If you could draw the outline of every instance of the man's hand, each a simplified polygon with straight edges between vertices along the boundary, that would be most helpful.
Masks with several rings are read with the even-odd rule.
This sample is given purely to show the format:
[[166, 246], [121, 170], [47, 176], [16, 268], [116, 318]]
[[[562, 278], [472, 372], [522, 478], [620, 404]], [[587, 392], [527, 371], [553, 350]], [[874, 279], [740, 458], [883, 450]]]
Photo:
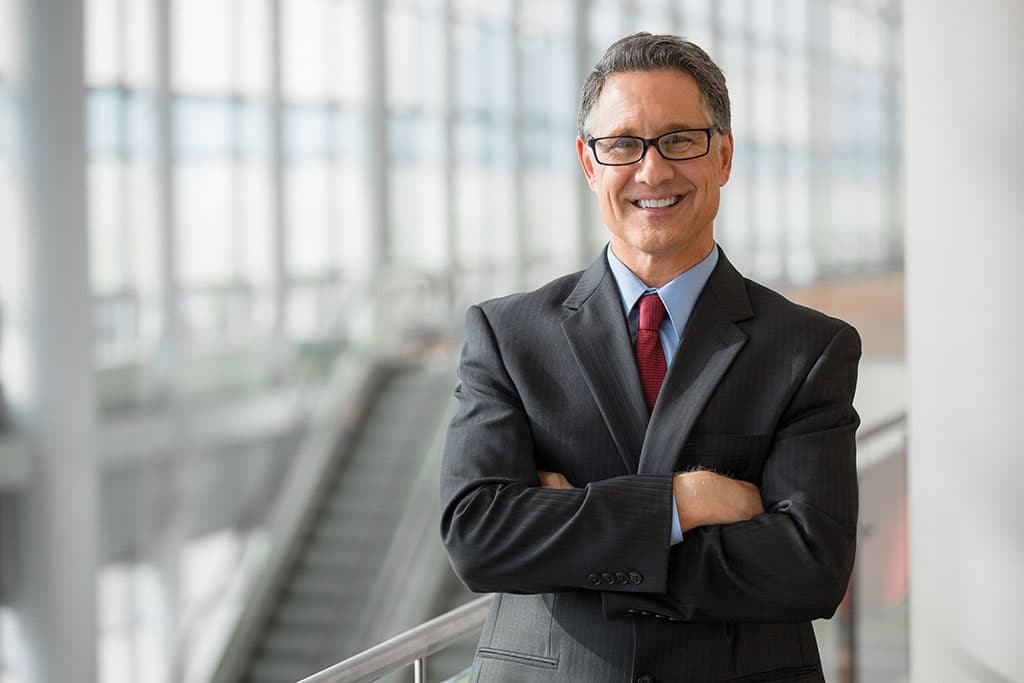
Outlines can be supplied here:
[[760, 491], [752, 484], [705, 470], [677, 473], [673, 479], [673, 490], [678, 510], [681, 529], [684, 533], [694, 528], [707, 525], [732, 523], [746, 520], [764, 512]]
[[555, 472], [537, 471], [537, 475], [543, 488], [564, 489], [570, 489], [574, 488], [562, 474]]

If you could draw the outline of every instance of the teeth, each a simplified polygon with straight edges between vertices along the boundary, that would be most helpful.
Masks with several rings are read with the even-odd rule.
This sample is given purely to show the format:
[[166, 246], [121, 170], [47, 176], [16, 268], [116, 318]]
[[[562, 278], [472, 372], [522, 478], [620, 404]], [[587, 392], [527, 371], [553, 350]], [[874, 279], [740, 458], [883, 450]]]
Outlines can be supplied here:
[[663, 208], [674, 205], [679, 201], [679, 196], [656, 200], [650, 199], [642, 199], [635, 202], [636, 205], [641, 208]]

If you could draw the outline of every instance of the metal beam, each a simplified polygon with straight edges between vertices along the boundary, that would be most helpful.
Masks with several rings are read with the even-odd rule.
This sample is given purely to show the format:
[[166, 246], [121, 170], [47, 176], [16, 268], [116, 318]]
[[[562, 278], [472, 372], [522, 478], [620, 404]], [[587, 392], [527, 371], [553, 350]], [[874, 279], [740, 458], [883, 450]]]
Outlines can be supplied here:
[[168, 406], [177, 402], [179, 390], [178, 372], [180, 365], [181, 328], [179, 292], [177, 280], [178, 267], [176, 192], [174, 173], [175, 128], [173, 122], [172, 64], [172, 44], [175, 26], [169, 0], [155, 0], [156, 68], [155, 90], [157, 187], [158, 265], [159, 303], [161, 326], [156, 357], [156, 373], [161, 397]]
[[272, 305], [273, 317], [270, 345], [270, 360], [271, 376], [277, 380], [283, 377], [288, 334], [288, 224], [288, 217], [285, 190], [285, 154], [283, 86], [282, 0], [269, 0], [269, 80], [268, 97], [270, 137], [269, 151], [272, 264], [271, 273]]

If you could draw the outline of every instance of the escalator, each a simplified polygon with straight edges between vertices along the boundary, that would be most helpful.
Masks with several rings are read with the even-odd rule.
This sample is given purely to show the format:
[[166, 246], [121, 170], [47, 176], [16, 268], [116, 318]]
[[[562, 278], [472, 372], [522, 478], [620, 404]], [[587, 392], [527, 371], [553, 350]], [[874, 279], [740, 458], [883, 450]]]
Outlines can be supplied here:
[[[426, 518], [436, 520], [436, 511], [424, 508], [436, 505], [436, 474], [445, 425], [452, 412], [453, 366], [445, 364], [434, 367], [393, 367], [382, 373], [364, 416], [345, 444], [338, 447], [323, 481], [305, 512], [305, 521], [279, 577], [267, 590], [258, 622], [242, 644], [234, 643], [235, 673], [221, 674], [214, 680], [253, 683], [292, 683], [375, 643], [383, 635], [407, 625], [403, 622], [424, 616], [403, 606], [421, 604], [429, 611], [438, 584], [447, 567], [439, 553], [436, 526], [420, 526]], [[425, 553], [413, 547], [424, 543], [432, 549]], [[408, 566], [413, 552], [421, 566]], [[409, 579], [424, 574], [426, 580]]]

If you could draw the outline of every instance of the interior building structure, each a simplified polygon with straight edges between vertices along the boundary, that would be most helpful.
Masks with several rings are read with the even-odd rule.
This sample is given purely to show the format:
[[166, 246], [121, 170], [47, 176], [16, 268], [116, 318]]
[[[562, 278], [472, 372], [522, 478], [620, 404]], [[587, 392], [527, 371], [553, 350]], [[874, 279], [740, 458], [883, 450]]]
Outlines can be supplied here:
[[[436, 472], [454, 388], [462, 314], [468, 305], [581, 269], [601, 252], [606, 234], [574, 154], [575, 116], [580, 83], [606, 45], [633, 30], [680, 33], [705, 47], [726, 73], [733, 105], [736, 160], [716, 226], [717, 241], [745, 275], [856, 324], [866, 343], [860, 384], [862, 524], [855, 583], [840, 618], [815, 624], [827, 668], [837, 681], [1024, 681], [1023, 655], [1011, 642], [1024, 610], [1014, 577], [1024, 568], [1024, 530], [1012, 510], [1023, 471], [1019, 422], [1024, 316], [1014, 294], [1022, 279], [1013, 257], [1024, 254], [1020, 64], [1024, 6], [1011, 0], [964, 3], [905, 0], [0, 0], [0, 683], [295, 681], [471, 598], [452, 575], [437, 534]], [[464, 643], [441, 656], [430, 674], [442, 681], [467, 666], [473, 650]]]

